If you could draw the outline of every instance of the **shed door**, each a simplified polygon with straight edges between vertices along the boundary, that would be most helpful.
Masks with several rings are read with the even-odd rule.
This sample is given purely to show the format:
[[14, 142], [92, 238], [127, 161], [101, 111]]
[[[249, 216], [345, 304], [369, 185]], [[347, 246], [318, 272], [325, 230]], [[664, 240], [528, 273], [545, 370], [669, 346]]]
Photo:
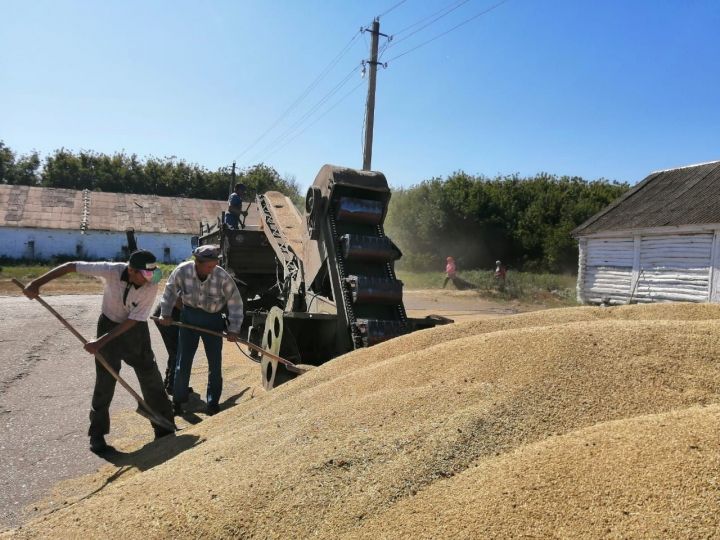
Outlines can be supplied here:
[[626, 239], [589, 239], [587, 245], [587, 254], [584, 285], [584, 296], [587, 302], [598, 303], [608, 300], [613, 303], [626, 303], [630, 296], [631, 283], [634, 257], [634, 241], [631, 237]]
[[713, 237], [713, 233], [705, 234], [654, 236], [646, 236], [641, 239], [640, 250], [640, 265], [636, 290], [634, 296], [635, 300], [648, 302], [673, 300], [703, 302], [709, 300], [709, 282]]

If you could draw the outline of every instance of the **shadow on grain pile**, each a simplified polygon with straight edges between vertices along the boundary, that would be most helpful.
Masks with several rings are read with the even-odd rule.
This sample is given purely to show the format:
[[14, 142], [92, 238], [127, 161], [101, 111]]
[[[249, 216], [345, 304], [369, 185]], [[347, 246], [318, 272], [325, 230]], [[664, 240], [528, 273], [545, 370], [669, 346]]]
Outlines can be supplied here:
[[653, 537], [712, 536], [720, 527], [718, 478], [720, 427], [720, 306], [667, 304], [616, 308], [569, 308], [439, 327], [344, 356], [272, 392], [238, 406], [184, 431], [204, 441], [169, 461], [111, 485], [74, 505], [33, 521], [13, 533], [20, 536], [201, 537], [455, 537], [516, 536], [521, 534], [574, 536], [637, 535]]

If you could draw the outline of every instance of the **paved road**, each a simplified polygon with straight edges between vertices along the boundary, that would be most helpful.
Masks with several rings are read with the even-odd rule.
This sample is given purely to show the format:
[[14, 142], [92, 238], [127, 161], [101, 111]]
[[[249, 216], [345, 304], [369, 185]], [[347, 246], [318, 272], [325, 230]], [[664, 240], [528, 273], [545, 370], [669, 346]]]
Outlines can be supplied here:
[[[40, 305], [23, 297], [0, 297], [0, 528], [18, 526], [26, 517], [22, 508], [43, 498], [58, 481], [92, 472], [108, 463], [89, 452], [86, 432], [88, 424], [87, 416], [94, 380], [94, 368], [91, 357], [83, 351], [77, 339]], [[515, 312], [511, 307], [481, 300], [477, 296], [429, 291], [406, 291], [405, 304], [411, 316], [423, 316], [429, 313], [436, 313], [459, 320], [472, 316], [497, 316]], [[89, 338], [93, 336], [101, 302], [100, 295], [62, 295], [45, 298], [82, 334]], [[135, 408], [135, 401], [118, 385], [111, 409], [112, 415]], [[163, 373], [165, 368], [165, 350], [155, 326], [150, 324], [153, 346]], [[125, 366], [121, 373], [134, 388], [139, 388], [133, 371]], [[110, 436], [117, 435], [117, 424]], [[148, 426], [148, 440], [153, 436]]]
[[[88, 452], [87, 417], [94, 380], [94, 368], [91, 357], [83, 351], [78, 340], [42, 306], [23, 297], [0, 297], [0, 528], [19, 525], [22, 520], [22, 507], [41, 498], [57, 481], [91, 472], [107, 462]], [[48, 296], [47, 301], [87, 338], [93, 337], [102, 297], [96, 295]], [[134, 400], [118, 386], [112, 406], [113, 411], [134, 408]], [[139, 388], [132, 369], [126, 368], [121, 372], [134, 388]], [[164, 350], [158, 333], [152, 338], [160, 359]]]

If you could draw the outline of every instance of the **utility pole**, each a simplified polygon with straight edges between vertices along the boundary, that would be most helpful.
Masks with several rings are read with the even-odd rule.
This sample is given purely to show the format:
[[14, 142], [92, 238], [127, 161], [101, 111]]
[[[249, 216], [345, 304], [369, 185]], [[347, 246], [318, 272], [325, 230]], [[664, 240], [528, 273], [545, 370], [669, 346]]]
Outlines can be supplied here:
[[375, 18], [372, 27], [371, 58], [368, 62], [370, 65], [368, 89], [368, 95], [366, 105], [366, 122], [364, 143], [363, 156], [363, 170], [371, 170], [374, 118], [376, 80], [376, 76], [378, 61], [378, 44], [380, 32], [379, 31], [380, 25], [379, 18]]
[[233, 161], [231, 173], [231, 182], [230, 186], [229, 195], [233, 193], [236, 181], [236, 163], [237, 162]]

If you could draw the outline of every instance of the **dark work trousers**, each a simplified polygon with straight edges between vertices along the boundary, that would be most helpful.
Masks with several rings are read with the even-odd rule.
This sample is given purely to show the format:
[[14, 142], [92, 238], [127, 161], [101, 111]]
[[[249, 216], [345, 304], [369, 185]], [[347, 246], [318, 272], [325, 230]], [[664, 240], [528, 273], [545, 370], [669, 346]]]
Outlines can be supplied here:
[[[177, 403], [185, 403], [188, 399], [188, 386], [194, 357], [198, 347], [200, 338], [202, 339], [208, 363], [208, 381], [206, 403], [211, 406], [219, 405], [219, 401], [222, 390], [222, 352], [223, 338], [180, 327], [178, 356], [173, 393], [173, 401]], [[222, 332], [225, 328], [224, 320], [221, 312], [215, 313], [209, 313], [201, 309], [184, 306], [181, 313], [181, 322], [217, 332]]]
[[443, 288], [445, 288], [448, 282], [452, 280], [454, 280], [454, 276], [448, 276], [450, 275], [446, 276], [443, 284]]
[[[179, 327], [173, 325], [169, 326], [160, 325], [156, 320], [155, 323], [161, 336], [168, 354], [167, 365], [164, 380], [164, 386], [167, 393], [172, 395], [173, 389], [179, 339]], [[180, 321], [180, 316], [181, 310], [173, 306], [172, 315], [172, 320], [176, 322]], [[152, 315], [160, 318], [161, 312], [159, 304]]]
[[[126, 332], [108, 342], [99, 352], [116, 372], [120, 372], [122, 359], [134, 369], [141, 388], [143, 399], [158, 414], [166, 418], [173, 425], [174, 418], [171, 404], [163, 387], [163, 382], [152, 352], [149, 330], [147, 322], [138, 322]], [[116, 379], [96, 360], [96, 378], [90, 414], [89, 436], [109, 434], [110, 423], [109, 407], [114, 394]], [[97, 326], [97, 337], [103, 336], [119, 324], [101, 314]], [[152, 424], [157, 435], [167, 432], [163, 427]]]

